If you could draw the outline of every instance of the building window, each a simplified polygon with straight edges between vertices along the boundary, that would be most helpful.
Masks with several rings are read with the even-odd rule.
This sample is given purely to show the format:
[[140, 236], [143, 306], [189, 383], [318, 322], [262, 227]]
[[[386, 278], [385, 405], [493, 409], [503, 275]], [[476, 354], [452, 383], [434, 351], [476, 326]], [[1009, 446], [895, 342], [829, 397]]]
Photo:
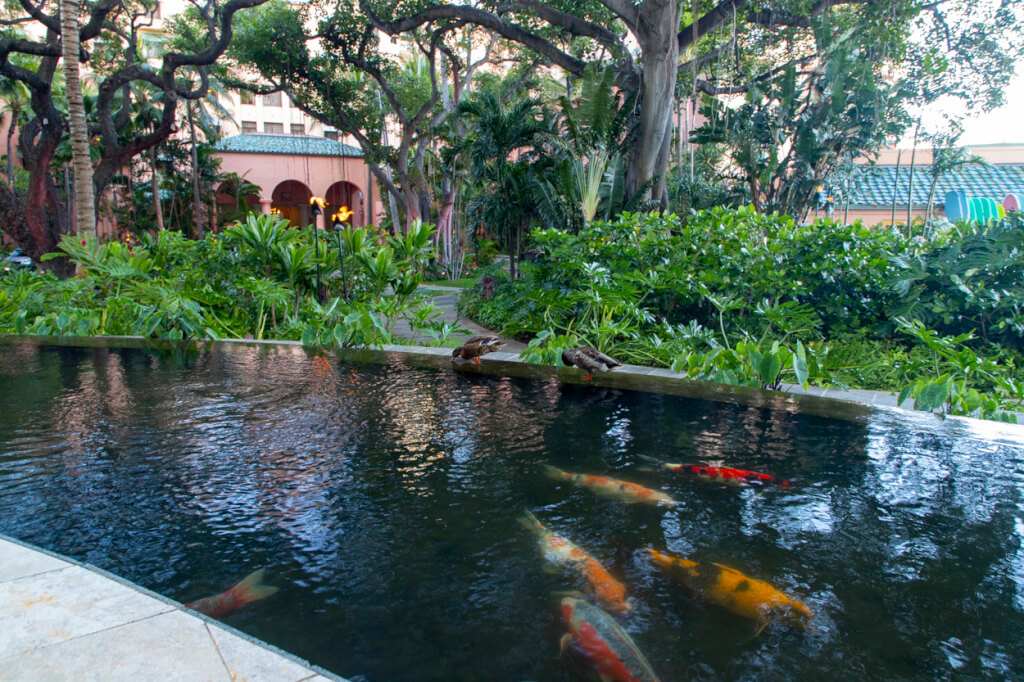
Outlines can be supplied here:
[[305, 135], [305, 128], [304, 124], [300, 123], [296, 124], [297, 123], [292, 123], [290, 127], [291, 133], [293, 135]]
[[241, 125], [243, 134], [250, 133], [257, 133], [257, 121], [242, 121]]
[[332, 130], [328, 130], [324, 131], [324, 137], [325, 137], [331, 140], [337, 141], [339, 137], [338, 131]]
[[263, 96], [263, 102], [264, 106], [282, 106], [282, 99], [281, 92], [277, 91]]
[[283, 124], [281, 123], [264, 122], [264, 133], [275, 133], [279, 134], [284, 133]]
[[252, 92], [245, 90], [239, 90], [240, 104], [254, 104], [254, 96]]

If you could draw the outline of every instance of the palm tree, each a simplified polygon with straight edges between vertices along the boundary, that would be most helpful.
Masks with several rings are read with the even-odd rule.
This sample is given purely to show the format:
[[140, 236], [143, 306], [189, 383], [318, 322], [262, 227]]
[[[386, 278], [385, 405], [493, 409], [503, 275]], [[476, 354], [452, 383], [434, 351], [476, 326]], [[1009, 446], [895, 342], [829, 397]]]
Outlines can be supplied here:
[[78, 230], [87, 235], [96, 236], [96, 219], [92, 173], [85, 108], [80, 78], [79, 3], [75, 0], [61, 0], [61, 35], [72, 147], [72, 157], [75, 181], [75, 200]]
[[221, 120], [227, 120], [237, 125], [230, 113], [220, 102], [226, 98], [227, 90], [222, 81], [214, 75], [208, 75], [206, 92], [204, 97], [197, 100], [186, 99], [186, 112], [190, 133], [194, 214], [197, 236], [202, 239], [203, 231], [201, 222], [200, 179], [200, 170], [198, 156], [196, 128], [197, 123], [206, 141], [211, 141], [219, 138], [219, 124]]
[[[132, 98], [134, 111], [133, 116], [134, 124], [143, 129], [154, 129], [159, 125], [162, 114], [162, 106], [163, 93], [147, 83], [140, 83], [136, 82], [131, 85], [133, 92]], [[156, 145], [149, 147], [150, 178], [154, 207], [155, 220], [158, 232], [164, 230], [164, 220], [160, 192], [160, 177], [157, 162], [157, 156]]]
[[484, 194], [473, 203], [473, 211], [485, 224], [504, 236], [510, 255], [510, 275], [516, 277], [516, 265], [521, 247], [522, 233], [536, 214], [532, 199], [532, 186], [537, 183], [532, 171], [532, 154], [541, 142], [543, 134], [550, 130], [548, 121], [537, 100], [530, 98], [521, 99], [507, 106], [493, 92], [485, 91], [460, 104], [458, 112], [475, 123], [475, 128], [466, 139], [463, 146], [468, 152], [473, 175], [484, 185]]

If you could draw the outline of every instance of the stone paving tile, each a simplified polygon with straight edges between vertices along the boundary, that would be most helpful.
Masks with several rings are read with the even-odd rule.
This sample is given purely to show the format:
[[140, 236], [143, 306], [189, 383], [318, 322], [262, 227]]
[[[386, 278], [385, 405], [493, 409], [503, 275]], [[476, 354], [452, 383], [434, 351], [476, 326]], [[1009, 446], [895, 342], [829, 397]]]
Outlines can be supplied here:
[[173, 609], [173, 607], [79, 566], [70, 565], [66, 568], [42, 573], [0, 584], [0, 659], [22, 653], [27, 650], [87, 635], [128, 622], [150, 617]]
[[503, 351], [496, 351], [482, 356], [481, 360], [485, 362], [492, 362], [496, 361], [505, 362], [524, 362], [519, 353], [515, 353]]
[[12, 543], [0, 540], [0, 582], [15, 580], [48, 571], [57, 570], [71, 566], [68, 562], [34, 550]]
[[177, 610], [172, 611], [30, 651], [1, 661], [0, 679], [41, 681], [74, 680], [78, 682], [116, 682], [136, 680], [233, 682], [242, 678], [232, 677], [221, 658], [204, 622]]
[[[308, 668], [290, 659], [249, 641], [229, 631], [207, 624], [207, 628], [218, 649], [232, 680], [244, 680], [248, 682], [288, 680], [303, 680], [310, 679], [312, 674]], [[316, 675], [314, 679], [326, 680], [322, 675]]]

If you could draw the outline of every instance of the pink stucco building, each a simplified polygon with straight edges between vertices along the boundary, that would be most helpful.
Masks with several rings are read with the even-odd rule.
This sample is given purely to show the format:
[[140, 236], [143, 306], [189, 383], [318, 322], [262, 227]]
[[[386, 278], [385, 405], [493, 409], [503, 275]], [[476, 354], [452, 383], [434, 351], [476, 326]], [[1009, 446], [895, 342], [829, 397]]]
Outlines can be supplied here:
[[[355, 228], [379, 222], [383, 207], [377, 184], [362, 158], [362, 152], [358, 148], [320, 136], [255, 133], [247, 133], [224, 138], [215, 145], [223, 172], [235, 173], [249, 183], [260, 187], [260, 195], [244, 197], [250, 209], [279, 214], [298, 227], [310, 224], [310, 196], [318, 196], [327, 200], [326, 219], [344, 205], [353, 212], [349, 222]], [[237, 207], [240, 198], [231, 193], [231, 188], [222, 186], [218, 191], [217, 200], [219, 212]]]

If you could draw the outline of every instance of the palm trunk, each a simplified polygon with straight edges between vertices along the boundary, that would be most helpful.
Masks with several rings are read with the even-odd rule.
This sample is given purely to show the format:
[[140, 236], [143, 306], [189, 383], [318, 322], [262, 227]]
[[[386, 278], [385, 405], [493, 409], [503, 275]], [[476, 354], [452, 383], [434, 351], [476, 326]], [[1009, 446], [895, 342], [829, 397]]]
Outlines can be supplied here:
[[921, 120], [919, 117], [913, 141], [913, 147], [910, 165], [908, 197], [907, 220], [907, 233], [908, 239], [912, 234], [912, 210], [913, 194], [914, 176], [916, 153], [916, 149], [919, 133], [921, 126]]
[[64, 66], [71, 138], [72, 156], [75, 180], [75, 201], [78, 230], [88, 236], [96, 237], [96, 216], [94, 200], [92, 167], [90, 158], [87, 126], [79, 70], [80, 65], [79, 58], [80, 49], [79, 34], [79, 3], [75, 0], [61, 0], [61, 28]]
[[13, 151], [13, 138], [16, 121], [14, 113], [12, 113], [7, 136], [7, 172], [9, 183], [12, 193], [14, 193], [14, 174]]
[[901, 163], [902, 150], [898, 150], [897, 161], [895, 171], [895, 178], [893, 184], [892, 213], [891, 214], [891, 226], [895, 229], [896, 206], [898, 194], [898, 187], [900, 163]]
[[187, 112], [190, 129], [191, 143], [192, 177], [194, 209], [194, 218], [197, 239], [203, 239], [204, 233], [202, 223], [199, 182], [199, 168], [196, 135], [191, 100], [187, 104]]
[[151, 173], [151, 183], [154, 202], [155, 217], [158, 231], [164, 230], [164, 224], [162, 208], [159, 192], [159, 179], [156, 158], [155, 146], [150, 148], [150, 158], [152, 170]]

